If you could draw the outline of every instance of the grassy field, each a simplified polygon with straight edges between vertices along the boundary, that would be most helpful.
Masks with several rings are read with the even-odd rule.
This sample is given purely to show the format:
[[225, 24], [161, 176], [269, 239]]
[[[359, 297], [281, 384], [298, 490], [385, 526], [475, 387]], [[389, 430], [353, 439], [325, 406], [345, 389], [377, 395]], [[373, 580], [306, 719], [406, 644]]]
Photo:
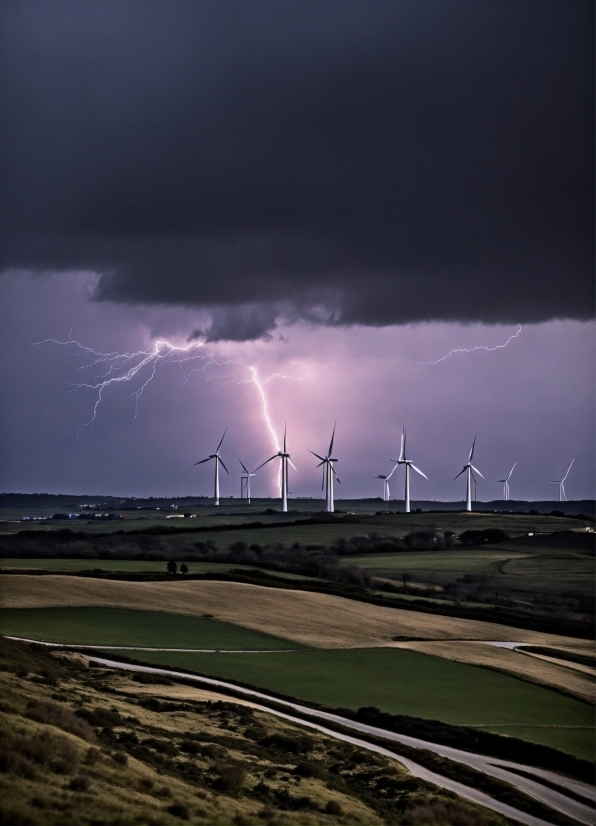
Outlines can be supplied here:
[[39, 609], [5, 609], [0, 616], [0, 632], [5, 635], [24, 637], [29, 639], [85, 645], [112, 645], [217, 649], [256, 650], [304, 648], [301, 644], [212, 618], [185, 616], [154, 611], [143, 611], [114, 608], [45, 608]]
[[[79, 559], [38, 559], [0, 559], [0, 569], [23, 570], [34, 570], [76, 572], [93, 572], [101, 571], [131, 573], [137, 572], [166, 573], [166, 562], [151, 560], [125, 560], [103, 559], [99, 560]], [[244, 570], [251, 573], [257, 570], [266, 570], [266, 573], [287, 579], [302, 580], [310, 580], [314, 578], [297, 574], [272, 571], [242, 564], [209, 562], [186, 562], [190, 574], [219, 573], [225, 573], [231, 570]]]
[[[454, 724], [523, 726], [523, 737], [532, 741], [550, 745], [589, 760], [594, 760], [594, 711], [589, 705], [554, 692], [492, 671], [410, 651], [362, 649], [346, 651], [306, 651], [289, 654], [230, 654], [221, 656], [167, 652], [145, 652], [138, 658], [147, 662], [184, 668], [207, 674], [239, 681], [329, 706], [357, 709], [363, 706], [374, 706], [391, 713], [434, 719]], [[544, 728], [538, 726], [583, 726], [592, 729]]]
[[342, 558], [343, 564], [357, 564], [375, 577], [401, 582], [404, 573], [416, 584], [443, 589], [443, 595], [458, 599], [464, 603], [483, 602], [490, 604], [506, 601], [520, 609], [557, 612], [586, 620], [594, 616], [595, 577], [594, 536], [585, 534], [557, 534], [550, 536], [537, 536], [502, 542], [489, 547], [460, 547], [436, 551], [422, 551], [364, 555]]

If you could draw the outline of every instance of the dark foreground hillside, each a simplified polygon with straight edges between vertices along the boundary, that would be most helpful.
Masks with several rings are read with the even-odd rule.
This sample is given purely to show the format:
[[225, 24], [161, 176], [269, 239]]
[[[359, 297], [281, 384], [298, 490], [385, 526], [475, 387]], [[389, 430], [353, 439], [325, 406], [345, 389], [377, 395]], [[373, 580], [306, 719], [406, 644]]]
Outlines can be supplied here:
[[91, 669], [79, 659], [50, 654], [40, 647], [0, 639], [0, 822], [14, 824], [172, 824], [185, 822], [211, 824], [276, 824], [375, 823], [416, 824], [450, 823], [487, 825], [508, 823], [505, 819], [419, 781], [394, 762], [288, 724], [244, 704], [158, 678], [128, 676], [101, 669]]

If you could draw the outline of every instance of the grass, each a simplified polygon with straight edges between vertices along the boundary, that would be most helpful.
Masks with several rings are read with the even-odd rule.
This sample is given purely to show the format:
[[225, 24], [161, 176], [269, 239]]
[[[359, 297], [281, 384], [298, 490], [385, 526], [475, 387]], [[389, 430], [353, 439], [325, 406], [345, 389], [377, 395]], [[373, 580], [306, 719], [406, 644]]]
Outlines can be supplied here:
[[217, 649], [256, 650], [303, 648], [302, 644], [212, 618], [197, 617], [153, 611], [141, 611], [122, 608], [83, 608], [5, 609], [0, 618], [0, 629], [3, 634], [37, 640], [78, 645], [112, 645]]
[[[34, 570], [74, 572], [95, 572], [99, 571], [133, 573], [139, 572], [166, 573], [167, 561], [139, 560], [95, 559], [42, 558], [38, 559], [32, 558], [13, 559], [0, 559], [0, 568], [16, 570]], [[208, 562], [190, 562], [186, 562], [190, 574], [223, 573], [233, 570], [243, 570], [251, 573], [257, 570], [262, 570], [269, 574], [287, 579], [304, 580], [310, 580], [314, 578], [296, 574], [273, 571], [243, 564]]]
[[515, 730], [515, 736], [556, 747], [582, 758], [594, 761], [594, 730], [539, 728], [533, 726], [594, 726], [594, 709], [587, 704], [503, 674], [410, 651], [390, 649], [359, 649], [361, 650], [305, 651], [281, 655], [270, 654], [254, 655], [232, 654], [224, 656], [157, 652], [143, 653], [142, 661], [186, 669], [250, 684], [328, 706], [357, 709], [363, 706], [374, 706], [390, 713], [441, 720], [447, 723], [463, 725], [515, 725], [528, 727]]

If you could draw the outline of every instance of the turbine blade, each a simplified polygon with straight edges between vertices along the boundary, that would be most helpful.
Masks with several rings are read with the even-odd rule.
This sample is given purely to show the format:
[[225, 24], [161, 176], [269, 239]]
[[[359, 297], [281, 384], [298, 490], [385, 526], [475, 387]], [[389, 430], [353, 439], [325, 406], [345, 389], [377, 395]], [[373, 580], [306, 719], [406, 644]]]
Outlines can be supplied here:
[[275, 455], [271, 457], [260, 465], [255, 469], [255, 474], [257, 470], [261, 468], [269, 462], [273, 460], [274, 459], [278, 458], [278, 454]]
[[322, 484], [321, 489], [322, 490], [324, 489], [325, 479], [325, 472], [323, 472]]
[[391, 471], [387, 476], [386, 479], [389, 480], [395, 471], [398, 466], [398, 464], [396, 464]]
[[334, 438], [336, 426], [336, 421], [334, 424], [331, 440], [329, 450], [329, 454], [327, 455], [331, 456], [333, 451]]
[[204, 463], [211, 460], [211, 459], [215, 457], [211, 456], [207, 458], [199, 461], [200, 462], [194, 463], [195, 466], [199, 464]]
[[420, 475], [428, 480], [428, 478], [422, 471], [412, 464], [411, 466], [413, 470], [417, 472]]
[[284, 427], [284, 434], [283, 451], [284, 453], [287, 452], [286, 442], [287, 430], [287, 425], [285, 422]]
[[229, 475], [229, 472], [222, 459], [218, 456], [217, 455], [216, 461], [219, 461], [228, 475]]
[[407, 434], [404, 427], [403, 434], [403, 458], [406, 459], [406, 444]]
[[314, 452], [309, 450], [310, 453], [323, 462], [326, 461], [325, 458], [319, 455]]
[[331, 469], [338, 482], [340, 481], [335, 470], [331, 464]]
[[469, 459], [469, 463], [471, 463], [473, 457], [475, 446], [477, 435], [477, 433], [474, 438], [473, 444], [470, 452]]
[[322, 465], [326, 463], [326, 460], [324, 459], [315, 467], [318, 468]]
[[573, 459], [562, 481], [563, 482], [565, 481], [568, 475], [575, 460], [576, 459]]
[[224, 433], [217, 448], [216, 453], [218, 452], [223, 442], [227, 431], [227, 426], [224, 431]]
[[291, 460], [288, 456], [288, 459], [287, 459], [290, 466], [297, 472], [297, 469], [291, 461]]
[[458, 473], [456, 477], [454, 477], [453, 481], [454, 481], [460, 476], [467, 470], [467, 467], [464, 467], [460, 473]]
[[402, 461], [404, 457], [404, 442], [405, 430], [402, 430], [401, 440], [400, 449], [400, 453], [399, 455], [400, 457], [398, 461]]
[[480, 477], [484, 479], [483, 475], [482, 474], [478, 469], [471, 465], [470, 465], [473, 471], [479, 475]]
[[236, 456], [237, 459], [241, 465], [241, 466], [245, 472], [246, 473], [248, 474], [249, 472], [246, 467], [240, 459]]
[[508, 481], [510, 479], [514, 469], [517, 463], [518, 462], [515, 462], [511, 469], [511, 470], [508, 476], [506, 481]]

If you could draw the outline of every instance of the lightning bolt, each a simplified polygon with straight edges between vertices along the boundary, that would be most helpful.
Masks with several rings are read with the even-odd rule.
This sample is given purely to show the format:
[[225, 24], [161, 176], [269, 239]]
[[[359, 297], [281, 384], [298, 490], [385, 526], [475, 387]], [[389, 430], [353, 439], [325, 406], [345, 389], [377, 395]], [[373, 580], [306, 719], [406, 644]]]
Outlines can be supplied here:
[[[102, 353], [84, 345], [69, 335], [68, 340], [47, 339], [37, 342], [32, 342], [33, 347], [44, 344], [54, 344], [64, 348], [69, 348], [70, 355], [86, 359], [85, 363], [79, 366], [76, 372], [81, 373], [96, 368], [96, 373], [91, 379], [68, 382], [73, 392], [83, 389], [93, 390], [96, 394], [91, 417], [80, 426], [70, 447], [77, 443], [82, 432], [88, 427], [93, 430], [105, 391], [111, 386], [131, 382], [138, 377], [141, 381], [140, 386], [130, 394], [135, 400], [133, 423], [137, 421], [139, 402], [145, 389], [155, 376], [158, 368], [163, 364], [178, 364], [187, 382], [191, 372], [204, 371], [212, 365], [221, 365], [234, 362], [227, 360], [218, 363], [213, 352], [203, 342], [197, 341], [182, 345], [177, 345], [165, 340], [157, 340], [152, 349], [121, 353], [117, 352]], [[184, 374], [183, 364], [199, 361], [201, 365], [192, 369], [188, 374]]]
[[445, 361], [453, 355], [460, 353], [472, 353], [482, 351], [492, 352], [497, 350], [506, 348], [510, 342], [518, 337], [522, 329], [521, 325], [519, 325], [517, 331], [509, 337], [505, 343], [494, 347], [480, 346], [476, 346], [472, 348], [461, 348], [453, 349], [446, 354], [446, 355], [435, 361], [429, 362], [415, 362], [416, 364], [432, 366], [436, 365]]
[[[328, 369], [331, 365], [307, 365], [301, 362], [293, 362], [290, 366], [290, 373], [284, 373], [275, 372], [263, 379], [259, 378], [257, 368], [251, 365], [248, 368], [251, 373], [251, 377], [247, 379], [241, 379], [234, 375], [220, 376], [213, 376], [208, 378], [222, 378], [227, 379], [218, 386], [217, 391], [226, 384], [252, 385], [256, 388], [261, 404], [262, 415], [271, 438], [275, 453], [282, 449], [270, 417], [268, 407], [268, 402], [265, 387], [269, 382], [275, 379], [280, 379], [296, 381], [301, 381], [315, 374], [316, 369]], [[281, 467], [278, 472], [278, 485], [281, 496]]]
[[[212, 367], [219, 367], [230, 364], [239, 365], [234, 359], [217, 360], [214, 352], [201, 341], [194, 341], [181, 346], [166, 340], [157, 340], [151, 348], [134, 352], [99, 352], [82, 344], [70, 335], [66, 341], [51, 339], [35, 342], [31, 346], [53, 344], [66, 349], [71, 356], [86, 359], [75, 371], [80, 374], [95, 370], [91, 378], [67, 382], [73, 392], [85, 389], [93, 391], [95, 395], [90, 418], [79, 427], [70, 448], [77, 444], [81, 434], [87, 427], [93, 430], [105, 392], [112, 386], [139, 380], [140, 384], [129, 396], [135, 398], [133, 424], [137, 419], [140, 399], [161, 365], [174, 364], [179, 366], [184, 377], [183, 386], [187, 383], [191, 374], [197, 372], [205, 372]], [[290, 366], [288, 373], [275, 372], [261, 380], [255, 366], [248, 366], [250, 378], [240, 378], [234, 374], [205, 375], [207, 380], [224, 379], [217, 387], [216, 392], [224, 385], [231, 384], [254, 386], [259, 396], [264, 423], [277, 453], [281, 448], [269, 414], [266, 385], [275, 379], [300, 381], [314, 375], [316, 370], [331, 365], [309, 365], [294, 361]], [[190, 371], [184, 368], [192, 363]]]

